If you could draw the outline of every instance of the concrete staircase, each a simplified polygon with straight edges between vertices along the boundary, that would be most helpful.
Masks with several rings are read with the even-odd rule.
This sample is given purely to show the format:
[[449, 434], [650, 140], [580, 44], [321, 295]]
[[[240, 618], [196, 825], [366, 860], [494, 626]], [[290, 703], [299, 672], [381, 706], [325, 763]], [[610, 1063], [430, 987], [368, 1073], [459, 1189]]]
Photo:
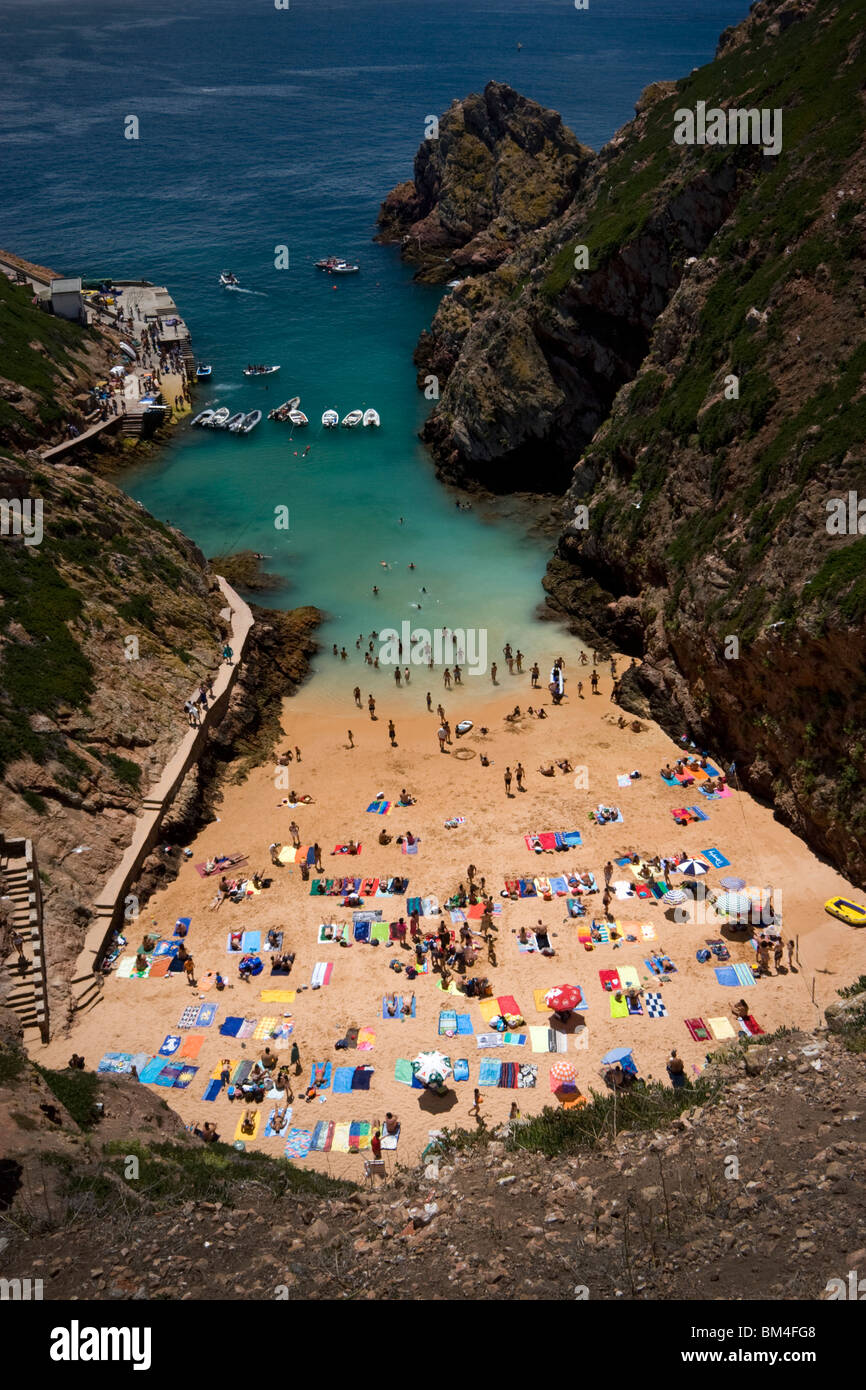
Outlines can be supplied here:
[[24, 938], [25, 965], [20, 962], [17, 951], [13, 948], [0, 968], [0, 1002], [18, 1015], [25, 1031], [38, 1030], [44, 1042], [49, 1040], [49, 1018], [42, 924], [42, 901], [35, 855], [31, 840], [11, 838], [0, 832], [0, 894], [12, 912], [12, 925]]

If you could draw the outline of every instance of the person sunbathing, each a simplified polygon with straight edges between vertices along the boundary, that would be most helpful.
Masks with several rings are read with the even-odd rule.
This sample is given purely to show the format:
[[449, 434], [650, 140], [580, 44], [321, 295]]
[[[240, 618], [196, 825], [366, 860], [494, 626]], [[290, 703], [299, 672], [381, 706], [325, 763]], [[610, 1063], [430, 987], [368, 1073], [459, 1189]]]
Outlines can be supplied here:
[[256, 1126], [256, 1112], [250, 1107], [245, 1113], [243, 1120], [241, 1122], [241, 1132], [248, 1135], [254, 1135]]
[[304, 1092], [304, 1102], [309, 1103], [316, 1099], [318, 1093], [316, 1088], [314, 1085], [310, 1085]]
[[402, 894], [405, 890], [406, 884], [406, 880], [399, 876], [398, 876], [393, 879], [390, 891], [393, 894], [397, 895]]
[[557, 765], [563, 773], [569, 773], [573, 771], [573, 767], [569, 760], [566, 758], [557, 761]]
[[411, 1016], [412, 1014], [415, 1003], [415, 994], [413, 993], [410, 999], [404, 1001], [402, 1009], [404, 1016]]
[[741, 999], [732, 1006], [732, 1012], [737, 1018], [746, 1019], [750, 1016], [751, 1011], [749, 1006], [745, 1000]]
[[391, 994], [385, 998], [387, 1017], [397, 1017], [399, 1005], [396, 994]]
[[276, 1133], [280, 1133], [286, 1125], [288, 1118], [288, 1106], [285, 1105], [274, 1111], [271, 1122], [271, 1127]]
[[358, 845], [351, 839], [345, 847], [345, 852], [350, 855], [356, 855], [358, 852]]
[[148, 967], [148, 962], [145, 956], [140, 951], [136, 957], [135, 970], [138, 972], [146, 970]]
[[548, 777], [555, 777], [555, 772], [553, 764], [552, 762], [548, 767], [539, 766], [538, 770], [541, 775]]
[[318, 1063], [313, 1066], [312, 1084], [318, 1088], [324, 1084], [326, 1077], [327, 1067], [327, 1063]]
[[229, 945], [229, 951], [240, 951], [242, 948], [242, 941], [243, 933], [239, 930], [230, 932]]
[[274, 929], [269, 929], [267, 936], [267, 945], [272, 948], [277, 948], [281, 943], [281, 935]]

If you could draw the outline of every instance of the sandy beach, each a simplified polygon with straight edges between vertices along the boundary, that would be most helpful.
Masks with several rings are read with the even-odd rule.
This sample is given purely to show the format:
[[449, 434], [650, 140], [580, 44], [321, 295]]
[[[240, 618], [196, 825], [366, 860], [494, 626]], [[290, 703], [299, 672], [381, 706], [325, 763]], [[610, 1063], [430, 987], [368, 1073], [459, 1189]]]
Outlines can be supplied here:
[[[578, 666], [579, 643], [550, 633], [557, 650], [532, 653], [523, 675], [509, 675], [504, 663], [485, 697], [472, 692], [473, 729], [440, 754], [435, 707], [440, 698], [453, 728], [465, 716], [460, 689], [445, 690], [440, 672], [422, 672], [390, 701], [383, 681], [371, 688], [356, 659], [345, 666], [345, 709], [317, 706], [315, 681], [284, 705], [285, 746], [301, 748], [301, 764], [260, 766], [242, 785], [227, 785], [219, 819], [197, 837], [175, 883], [148, 902], [127, 934], [132, 951], [150, 925], [165, 940], [179, 917], [192, 918], [187, 941], [200, 980], [208, 970], [224, 972], [229, 988], [203, 993], [175, 972], [160, 978], [106, 978], [102, 1001], [72, 1032], [30, 1052], [47, 1065], [62, 1066], [74, 1050], [93, 1068], [109, 1050], [155, 1056], [188, 1005], [212, 1000], [219, 1008], [191, 1064], [200, 1068], [188, 1088], [159, 1091], [186, 1122], [215, 1121], [222, 1139], [231, 1142], [244, 1109], [221, 1093], [212, 1104], [201, 1098], [220, 1059], [255, 1059], [266, 1042], [219, 1035], [226, 1016], [290, 1021], [294, 1032], [278, 1049], [282, 1061], [296, 1040], [302, 1056], [290, 1125], [312, 1131], [318, 1122], [380, 1121], [391, 1110], [402, 1124], [398, 1149], [384, 1154], [387, 1164], [414, 1162], [437, 1127], [473, 1127], [469, 1113], [482, 1059], [533, 1064], [538, 1070], [534, 1088], [485, 1088], [483, 1112], [488, 1126], [505, 1119], [514, 1100], [525, 1116], [556, 1102], [548, 1085], [551, 1064], [566, 1057], [574, 1064], [581, 1090], [602, 1089], [599, 1060], [613, 1046], [631, 1046], [640, 1075], [666, 1080], [665, 1061], [674, 1046], [694, 1078], [715, 1042], [694, 1041], [683, 1020], [732, 1018], [731, 1007], [744, 994], [761, 1028], [814, 1027], [838, 990], [866, 970], [866, 937], [823, 912], [827, 897], [856, 892], [759, 804], [737, 790], [719, 801], [663, 783], [658, 770], [684, 751], [655, 726], [618, 728], [607, 663], [599, 668], [599, 694], [589, 694], [589, 667]], [[437, 896], [442, 908], [473, 862], [499, 905], [495, 967], [482, 946], [471, 974], [488, 976], [495, 996], [514, 996], [525, 1020], [526, 1044], [482, 1050], [473, 1036], [439, 1037], [438, 1021], [443, 1008], [470, 1015], [474, 1035], [486, 1031], [479, 1001], [443, 993], [434, 972], [409, 981], [388, 964], [415, 958], [395, 944], [319, 944], [319, 924], [353, 919], [338, 897], [314, 898], [295, 864], [271, 868], [268, 846], [290, 843], [293, 818], [303, 845], [321, 845], [325, 878], [409, 876], [408, 897]], [[732, 874], [759, 888], [771, 884], [783, 913], [782, 935], [796, 941], [795, 967], [736, 989], [717, 982], [713, 961], [698, 963], [695, 951], [721, 934], [721, 921], [677, 924], [672, 909], [652, 898], [614, 898], [611, 908], [623, 938], [585, 950], [578, 929], [604, 916], [600, 893], [586, 898], [587, 917], [569, 919], [565, 897], [512, 899], [501, 896], [506, 878], [590, 870], [603, 889], [605, 863], [629, 852], [702, 855], [712, 847], [730, 862], [705, 875], [711, 889]], [[565, 982], [581, 985], [589, 1007], [569, 1027], [566, 1054], [533, 1052], [529, 1028], [545, 1026], [551, 1015], [536, 1008], [534, 992]], [[297, 953], [290, 977], [271, 977], [267, 953], [264, 974], [244, 983], [226, 946], [230, 929], [266, 931], [283, 931], [283, 949]], [[438, 1046], [453, 1059], [468, 1058], [469, 1076], [440, 1098], [395, 1080], [396, 1061]], [[271, 885], [241, 902], [211, 907], [219, 875], [203, 879], [194, 865], [231, 852], [248, 856], [242, 872], [260, 870]], [[666, 1013], [614, 1018], [598, 971], [635, 968], [644, 990], [660, 993]], [[313, 1062], [375, 1068], [369, 1089], [302, 1100]], [[544, 675], [559, 652], [565, 653], [566, 699], [555, 708], [546, 689], [532, 691], [528, 671], [536, 658]], [[360, 1154], [310, 1152], [303, 1163], [342, 1177], [364, 1177]], [[573, 830], [583, 835], [580, 848], [538, 855], [526, 847], [525, 834]], [[556, 955], [519, 951], [517, 933], [542, 921]], [[383, 1019], [383, 996], [391, 991], [416, 996], [415, 1018]], [[405, 895], [364, 900], [387, 923], [407, 915]], [[370, 1049], [335, 1051], [334, 1043], [353, 1025], [376, 1034]], [[538, 767], [563, 758], [587, 769], [588, 787], [575, 787], [575, 774], [539, 775]], [[659, 986], [644, 963], [653, 950], [670, 955], [678, 970]], [[379, 816], [365, 810], [379, 793], [394, 804], [405, 786], [417, 803]], [[274, 1101], [264, 1100], [255, 1146], [281, 1156], [285, 1141], [261, 1136]], [[621, 807], [622, 823], [595, 826], [587, 813], [600, 802]], [[702, 803], [707, 819], [680, 827], [670, 813], [684, 804]], [[754, 949], [744, 936], [728, 940], [732, 964], [755, 961]], [[522, 761], [526, 790], [505, 792], [503, 773]], [[514, 705], [543, 707], [547, 717], [505, 722]], [[329, 983], [318, 990], [309, 987], [318, 962], [333, 962]], [[286, 770], [288, 787], [313, 798], [312, 805], [284, 806]], [[417, 855], [404, 855], [395, 840], [409, 831], [420, 839]], [[330, 853], [351, 837], [363, 846], [357, 859]], [[260, 996], [270, 988], [294, 991], [294, 999], [270, 1002]], [[614, 864], [613, 881], [635, 882], [630, 870]], [[376, 721], [366, 711], [368, 688], [376, 689]], [[642, 776], [623, 788], [616, 779], [635, 770]], [[396, 747], [389, 745], [388, 718], [396, 722]], [[351, 697], [356, 681], [362, 688], [363, 709]], [[377, 842], [382, 828], [394, 839], [385, 847]], [[424, 696], [430, 688], [435, 712], [427, 713]], [[432, 935], [439, 916], [421, 921]]]

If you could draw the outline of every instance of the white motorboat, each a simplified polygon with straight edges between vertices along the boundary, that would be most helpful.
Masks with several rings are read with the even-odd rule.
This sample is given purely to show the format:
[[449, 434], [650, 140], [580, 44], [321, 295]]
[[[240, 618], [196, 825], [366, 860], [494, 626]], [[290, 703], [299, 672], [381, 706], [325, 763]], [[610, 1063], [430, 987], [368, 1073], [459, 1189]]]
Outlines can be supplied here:
[[337, 411], [333, 409], [326, 409], [322, 416], [322, 425], [326, 428], [334, 428], [338, 426], [339, 422], [339, 416]]
[[230, 271], [225, 270], [220, 273], [219, 280], [220, 285], [227, 287], [237, 287], [239, 283], [238, 278]]
[[363, 418], [363, 411], [355, 409], [349, 412], [341, 421], [341, 425], [346, 428], [354, 428], [362, 422]]
[[298, 409], [293, 409], [288, 412], [288, 417], [292, 425], [298, 427], [308, 426], [308, 418], [304, 412]]
[[245, 418], [245, 413], [240, 411], [231, 416], [227, 422], [225, 427], [227, 431], [235, 433], [239, 432]]
[[215, 412], [213, 408], [208, 408], [197, 414], [191, 422], [191, 426], [201, 426], [209, 424]]
[[370, 408], [365, 411], [362, 418], [362, 423], [364, 427], [376, 427], [380, 426], [380, 417], [378, 413], [375, 409]]
[[206, 422], [209, 427], [221, 429], [225, 427], [230, 417], [231, 412], [226, 406], [215, 411], [210, 420]]
[[119, 349], [132, 361], [137, 361], [137, 354], [135, 349], [130, 345], [121, 341], [119, 344]]
[[300, 401], [300, 397], [294, 397], [275, 408], [268, 413], [268, 419], [283, 422], [289, 419], [291, 411], [297, 409]]
[[280, 371], [280, 364], [275, 365], [263, 365], [249, 366], [243, 370], [244, 377], [260, 377], [273, 375]]
[[331, 265], [327, 268], [329, 274], [347, 274], [358, 273], [360, 269], [359, 264], [341, 260]]
[[245, 416], [239, 432], [246, 435], [252, 431], [262, 419], [262, 410], [256, 409]]

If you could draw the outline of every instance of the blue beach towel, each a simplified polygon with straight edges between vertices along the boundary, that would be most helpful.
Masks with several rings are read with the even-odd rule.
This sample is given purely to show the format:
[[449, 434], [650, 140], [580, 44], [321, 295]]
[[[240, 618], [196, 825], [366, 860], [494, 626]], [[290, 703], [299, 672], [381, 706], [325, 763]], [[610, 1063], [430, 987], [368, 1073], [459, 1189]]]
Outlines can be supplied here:
[[224, 1083], [218, 1079], [211, 1079], [208, 1084], [203, 1095], [203, 1101], [214, 1102], [223, 1088]]
[[204, 1003], [200, 1008], [196, 1022], [196, 1027], [210, 1027], [214, 1021], [218, 1007], [217, 1003]]
[[662, 780], [669, 786], [674, 787], [679, 785], [677, 781], [676, 777], [667, 777], [662, 774]]
[[698, 806], [689, 806], [687, 809], [695, 814], [699, 820], [704, 821], [709, 819], [708, 814], [700, 809]]
[[497, 1060], [486, 1058], [481, 1060], [479, 1071], [478, 1083], [480, 1087], [485, 1087], [498, 1086], [501, 1073], [502, 1063]]
[[179, 1035], [173, 1035], [169, 1034], [165, 1038], [159, 1050], [159, 1054], [164, 1057], [173, 1056], [178, 1050], [181, 1044], [182, 1040]]
[[158, 1077], [165, 1065], [164, 1059], [159, 1057], [155, 1057], [145, 1065], [139, 1074], [139, 1080], [144, 1084], [155, 1084]]
[[241, 1017], [230, 1016], [225, 1019], [219, 1030], [221, 1035], [236, 1037], [238, 1036], [245, 1020]]
[[455, 1081], [467, 1081], [469, 1078], [469, 1064], [467, 1059], [457, 1059], [454, 1063], [453, 1076]]
[[581, 832], [576, 830], [562, 833], [561, 838], [564, 845], [568, 847], [578, 847], [582, 845], [582, 837]]
[[175, 957], [180, 947], [180, 941], [161, 941], [157, 943], [153, 954], [155, 958], [167, 956]]
[[[191, 924], [191, 918], [187, 917], [181, 917], [176, 920], [174, 930], [174, 934], [183, 936], [187, 935]], [[177, 928], [182, 927], [186, 929], [181, 933], [178, 933]]]
[[472, 1024], [472, 1019], [470, 1014], [457, 1014], [457, 1035], [472, 1035], [474, 1031]]
[[722, 967], [715, 967], [715, 973], [718, 983], [723, 986], [730, 987], [736, 987], [739, 983], [735, 968], [731, 966], [726, 966]]
[[750, 966], [745, 963], [737, 963], [733, 968], [739, 983], [745, 987], [756, 984], [755, 976]]
[[352, 1090], [352, 1080], [355, 1068], [353, 1067], [341, 1067], [336, 1069], [333, 1075], [332, 1090], [333, 1094], [349, 1094]]
[[717, 848], [711, 848], [703, 851], [704, 855], [714, 867], [719, 868], [729, 866], [731, 861], [726, 858]]

